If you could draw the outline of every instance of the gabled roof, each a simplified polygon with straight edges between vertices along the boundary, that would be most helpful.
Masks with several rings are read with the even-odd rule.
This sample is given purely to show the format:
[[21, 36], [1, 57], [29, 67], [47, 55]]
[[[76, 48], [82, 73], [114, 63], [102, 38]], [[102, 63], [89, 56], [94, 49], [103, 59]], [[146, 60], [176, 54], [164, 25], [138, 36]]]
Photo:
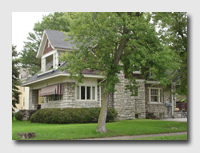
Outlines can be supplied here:
[[69, 49], [73, 49], [72, 47], [73, 45], [71, 44], [72, 40], [68, 41], [64, 41], [65, 38], [69, 36], [66, 36], [64, 33], [64, 32], [52, 30], [44, 30], [46, 33], [47, 37], [51, 44], [53, 48], [58, 48]]
[[64, 34], [64, 32], [53, 30], [49, 30], [45, 29], [43, 33], [43, 34], [40, 44], [36, 57], [39, 58], [41, 58], [43, 54], [44, 50], [47, 40], [48, 40], [50, 44], [53, 49], [57, 49], [72, 50], [73, 48], [71, 47], [75, 46], [74, 47], [76, 46], [71, 43], [72, 41], [73, 40], [67, 41], [63, 40], [68, 36]]

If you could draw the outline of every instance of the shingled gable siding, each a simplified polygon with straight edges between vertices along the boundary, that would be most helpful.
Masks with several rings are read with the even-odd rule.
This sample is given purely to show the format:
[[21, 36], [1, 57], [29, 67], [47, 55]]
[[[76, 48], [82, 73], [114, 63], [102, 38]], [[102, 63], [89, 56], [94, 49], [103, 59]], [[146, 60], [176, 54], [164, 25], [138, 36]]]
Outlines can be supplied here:
[[49, 41], [47, 40], [44, 51], [43, 55], [53, 50], [53, 49], [50, 44], [49, 48], [48, 45]]
[[76, 84], [72, 82], [65, 82], [67, 83], [63, 83], [63, 99], [58, 101], [48, 101], [48, 99], [46, 98], [44, 99], [44, 103], [41, 104], [41, 108], [85, 108], [96, 107], [100, 107], [100, 102], [94, 101], [75, 101], [75, 88], [71, 86]]

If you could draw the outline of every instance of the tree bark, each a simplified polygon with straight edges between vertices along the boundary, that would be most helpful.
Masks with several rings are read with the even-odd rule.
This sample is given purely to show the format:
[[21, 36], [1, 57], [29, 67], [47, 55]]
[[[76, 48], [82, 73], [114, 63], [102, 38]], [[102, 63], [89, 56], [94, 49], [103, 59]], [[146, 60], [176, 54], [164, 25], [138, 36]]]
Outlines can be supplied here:
[[106, 124], [107, 113], [109, 98], [110, 93], [111, 92], [107, 93], [103, 96], [102, 101], [100, 114], [98, 120], [98, 124], [96, 130], [97, 131], [98, 131], [102, 133], [108, 132], [107, 131], [105, 126]]

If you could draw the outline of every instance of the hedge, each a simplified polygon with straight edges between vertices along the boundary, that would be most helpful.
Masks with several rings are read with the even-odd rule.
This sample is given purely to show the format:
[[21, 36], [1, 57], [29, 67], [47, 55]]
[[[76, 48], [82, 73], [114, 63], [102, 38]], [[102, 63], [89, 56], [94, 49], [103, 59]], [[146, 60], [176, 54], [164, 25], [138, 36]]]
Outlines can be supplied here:
[[21, 112], [17, 112], [16, 114], [15, 112], [15, 119], [19, 121], [22, 121], [23, 117], [22, 113]]
[[[98, 121], [98, 117], [100, 113], [100, 109], [102, 108], [97, 107], [99, 108], [62, 108], [64, 109], [58, 108], [47, 108], [38, 110], [37, 112], [32, 115], [30, 119], [31, 123], [48, 123], [57, 124], [76, 123], [97, 123]], [[114, 108], [108, 108], [107, 118], [106, 122], [114, 121], [118, 113], [117, 112]]]

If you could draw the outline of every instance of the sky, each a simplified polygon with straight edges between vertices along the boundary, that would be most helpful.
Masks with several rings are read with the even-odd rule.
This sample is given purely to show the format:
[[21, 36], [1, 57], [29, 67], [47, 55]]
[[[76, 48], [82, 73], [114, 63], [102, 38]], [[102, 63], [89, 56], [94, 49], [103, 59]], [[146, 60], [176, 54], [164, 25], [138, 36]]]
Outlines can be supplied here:
[[23, 48], [24, 43], [23, 42], [27, 40], [28, 34], [29, 32], [33, 32], [34, 24], [39, 21], [40, 23], [42, 20], [43, 15], [47, 15], [51, 13], [52, 12], [12, 12], [12, 44], [17, 46], [16, 49], [19, 53]]

